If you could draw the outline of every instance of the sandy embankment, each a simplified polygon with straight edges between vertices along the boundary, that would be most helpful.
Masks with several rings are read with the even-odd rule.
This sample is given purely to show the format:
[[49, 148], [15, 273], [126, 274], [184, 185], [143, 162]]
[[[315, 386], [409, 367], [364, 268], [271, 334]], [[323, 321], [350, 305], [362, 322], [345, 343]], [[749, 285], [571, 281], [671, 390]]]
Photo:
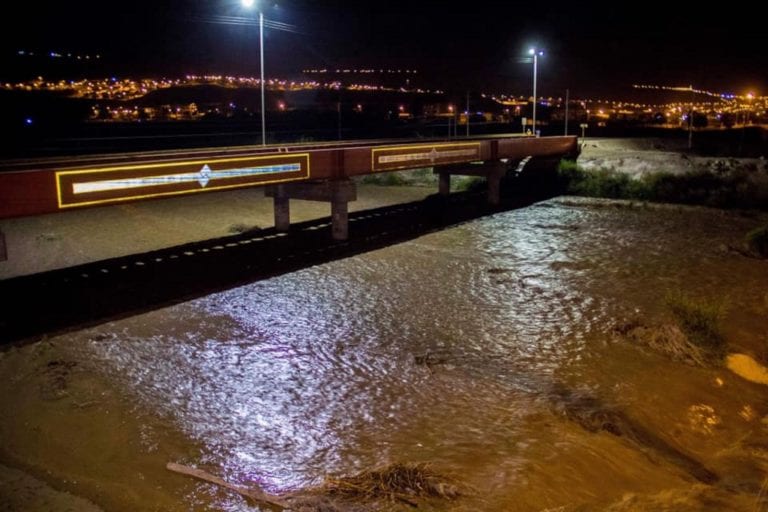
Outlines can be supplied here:
[[705, 171], [724, 172], [741, 168], [759, 170], [768, 170], [768, 163], [765, 158], [736, 158], [695, 156], [687, 150], [687, 139], [634, 138], [636, 139], [585, 138], [579, 141], [583, 150], [577, 160], [581, 167], [587, 170], [596, 169], [611, 169], [637, 177], [654, 172], [668, 172], [674, 174], [681, 174], [694, 171]]
[[[8, 254], [8, 261], [0, 261], [0, 279], [8, 278], [90, 262], [236, 234], [244, 231], [275, 226], [271, 199], [264, 197], [263, 188], [236, 190], [86, 209], [48, 215], [0, 220], [0, 230], [5, 234]], [[385, 187], [373, 185], [358, 185], [358, 200], [349, 204], [350, 212], [421, 200], [436, 191], [436, 187]], [[294, 200], [291, 204], [291, 222], [298, 222], [330, 216], [330, 205], [326, 203]]]

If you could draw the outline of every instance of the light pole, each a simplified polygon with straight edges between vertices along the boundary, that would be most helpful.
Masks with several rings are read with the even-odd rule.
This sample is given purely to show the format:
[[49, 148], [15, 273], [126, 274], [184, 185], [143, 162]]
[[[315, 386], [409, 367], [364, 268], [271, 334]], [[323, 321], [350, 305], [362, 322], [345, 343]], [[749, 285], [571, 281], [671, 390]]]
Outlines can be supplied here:
[[537, 90], [537, 62], [538, 56], [543, 56], [543, 51], [538, 50], [535, 48], [530, 48], [528, 53], [533, 56], [533, 98], [532, 113], [533, 131], [533, 135], [536, 136], [537, 135], [536, 128], [536, 112]]
[[[259, 37], [260, 59], [260, 81], [261, 103], [261, 124], [262, 146], [266, 146], [265, 115], [265, 92], [264, 69], [264, 46], [263, 37], [264, 19], [262, 10], [259, 8]], [[253, 8], [256, 0], [242, 0], [242, 5], [247, 9]]]

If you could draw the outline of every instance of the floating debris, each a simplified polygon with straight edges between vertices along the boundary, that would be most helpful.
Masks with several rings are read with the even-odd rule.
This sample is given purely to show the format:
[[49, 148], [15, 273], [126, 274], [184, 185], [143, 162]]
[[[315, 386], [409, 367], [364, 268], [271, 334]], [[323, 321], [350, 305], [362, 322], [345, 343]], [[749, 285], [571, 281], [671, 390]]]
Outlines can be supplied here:
[[[189, 476], [229, 489], [271, 509], [299, 512], [326, 512], [349, 511], [352, 504], [359, 504], [352, 510], [367, 511], [379, 510], [374, 504], [383, 500], [403, 503], [411, 507], [417, 508], [421, 499], [455, 499], [463, 495], [456, 483], [433, 471], [427, 463], [396, 463], [381, 468], [363, 472], [351, 477], [326, 478], [324, 484], [318, 487], [278, 495], [270, 494], [255, 486], [246, 487], [233, 484], [203, 470], [175, 463], [169, 462], [166, 467], [170, 471]], [[344, 502], [343, 507], [337, 502]]]
[[418, 505], [413, 498], [428, 498], [455, 499], [461, 495], [458, 486], [432, 470], [427, 463], [395, 463], [382, 468], [363, 472], [355, 476], [342, 478], [327, 478], [322, 488], [325, 493], [347, 499], [370, 500], [388, 499], [401, 501], [414, 506]]
[[673, 324], [645, 325], [636, 321], [630, 321], [615, 326], [613, 330], [614, 335], [635, 345], [645, 346], [656, 352], [667, 355], [673, 360], [696, 366], [708, 366], [712, 358], [701, 348], [690, 341], [680, 328]]
[[448, 363], [449, 359], [447, 355], [428, 351], [423, 354], [414, 355], [414, 363], [419, 366], [424, 366], [432, 372], [434, 367], [440, 365], [444, 365]]
[[189, 476], [229, 489], [243, 496], [251, 499], [259, 503], [275, 508], [279, 510], [283, 510], [289, 507], [288, 502], [279, 496], [269, 494], [256, 487], [247, 487], [239, 486], [230, 483], [221, 478], [200, 469], [170, 462], [165, 467], [170, 471]]

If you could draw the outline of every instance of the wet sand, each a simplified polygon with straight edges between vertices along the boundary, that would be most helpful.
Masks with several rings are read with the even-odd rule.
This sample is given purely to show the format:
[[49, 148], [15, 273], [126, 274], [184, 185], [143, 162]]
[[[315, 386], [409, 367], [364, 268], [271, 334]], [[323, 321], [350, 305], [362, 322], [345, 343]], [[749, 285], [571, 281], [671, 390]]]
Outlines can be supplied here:
[[89, 501], [65, 492], [57, 491], [45, 483], [23, 472], [0, 464], [0, 510], [7, 511], [38, 510], [47, 510], [61, 512], [97, 512], [103, 510]]

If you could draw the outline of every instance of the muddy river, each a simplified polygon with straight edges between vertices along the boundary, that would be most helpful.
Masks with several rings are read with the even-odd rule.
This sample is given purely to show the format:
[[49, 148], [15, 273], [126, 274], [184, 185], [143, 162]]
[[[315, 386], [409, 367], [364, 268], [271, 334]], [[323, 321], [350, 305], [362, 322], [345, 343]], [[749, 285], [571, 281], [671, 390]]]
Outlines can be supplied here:
[[[470, 490], [461, 498], [419, 508], [456, 511], [729, 510], [768, 510], [768, 387], [736, 376], [725, 367], [690, 366], [617, 336], [616, 326], [636, 318], [649, 323], [669, 322], [664, 297], [672, 290], [727, 303], [723, 329], [731, 350], [765, 361], [768, 354], [768, 264], [727, 248], [740, 245], [745, 233], [768, 219], [702, 208], [661, 207], [561, 198], [480, 219], [388, 248], [309, 268], [174, 306], [0, 351], [0, 510], [94, 510], [119, 511], [258, 510], [257, 506], [232, 492], [165, 470], [168, 461], [198, 467], [238, 484], [254, 482], [276, 493], [320, 484], [327, 475], [349, 475], [394, 462], [425, 462]], [[391, 510], [410, 509], [395, 502]]]

